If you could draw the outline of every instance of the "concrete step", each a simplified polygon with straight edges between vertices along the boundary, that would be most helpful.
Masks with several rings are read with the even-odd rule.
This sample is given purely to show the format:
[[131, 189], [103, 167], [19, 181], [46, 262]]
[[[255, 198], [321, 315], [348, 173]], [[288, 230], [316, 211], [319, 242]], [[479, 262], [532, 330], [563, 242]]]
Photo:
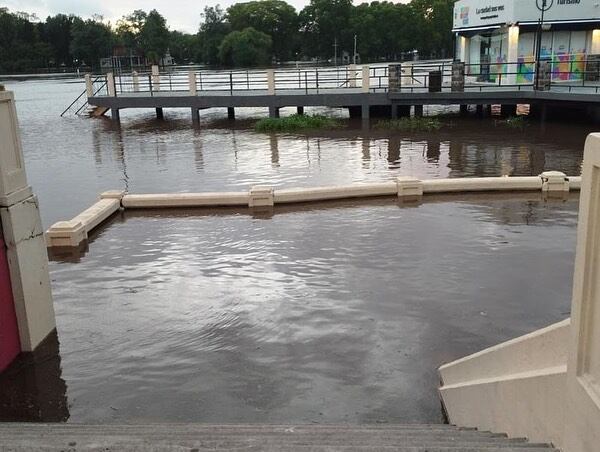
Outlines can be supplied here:
[[110, 451], [114, 450], [175, 451], [273, 451], [323, 452], [336, 451], [346, 452], [363, 451], [438, 452], [512, 452], [542, 452], [555, 450], [544, 444], [531, 444], [520, 438], [508, 439], [506, 435], [441, 425], [243, 425], [170, 424], [118, 425], [53, 424], [0, 424], [0, 450], [21, 451], [28, 450], [51, 451]]

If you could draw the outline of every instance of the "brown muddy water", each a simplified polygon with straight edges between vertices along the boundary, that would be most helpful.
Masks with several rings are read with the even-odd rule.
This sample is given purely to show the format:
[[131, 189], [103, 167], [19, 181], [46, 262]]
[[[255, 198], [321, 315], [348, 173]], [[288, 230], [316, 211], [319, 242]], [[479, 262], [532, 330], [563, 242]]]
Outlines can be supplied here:
[[[576, 194], [563, 201], [545, 201], [538, 194], [434, 197], [419, 206], [401, 206], [391, 199], [277, 208], [272, 216], [252, 217], [242, 210], [130, 211], [120, 214], [95, 234], [87, 252], [78, 259], [52, 261], [50, 267], [59, 332], [35, 355], [22, 357], [0, 377], [0, 420], [95, 422], [351, 422], [442, 422], [435, 370], [440, 364], [569, 316], [578, 202]], [[40, 199], [44, 226], [73, 216], [91, 204], [102, 190], [124, 188], [135, 193], [245, 189], [255, 183], [268, 183], [277, 186], [311, 186], [391, 179], [399, 174], [431, 178], [504, 175], [535, 175], [548, 168], [579, 175], [587, 125], [549, 124], [544, 132], [534, 124], [520, 132], [487, 120], [451, 118], [452, 126], [433, 133], [370, 131], [346, 120], [343, 130], [297, 135], [266, 135], [252, 132], [250, 119], [267, 115], [262, 109], [239, 110], [237, 123], [226, 122], [224, 110], [203, 111], [201, 128], [192, 128], [188, 111], [166, 110], [167, 122], [156, 122], [151, 111], [123, 112], [120, 127], [104, 120], [57, 117], [63, 109], [83, 88], [80, 82], [41, 80], [6, 83], [17, 97], [29, 180]], [[344, 111], [324, 110], [343, 117]]]

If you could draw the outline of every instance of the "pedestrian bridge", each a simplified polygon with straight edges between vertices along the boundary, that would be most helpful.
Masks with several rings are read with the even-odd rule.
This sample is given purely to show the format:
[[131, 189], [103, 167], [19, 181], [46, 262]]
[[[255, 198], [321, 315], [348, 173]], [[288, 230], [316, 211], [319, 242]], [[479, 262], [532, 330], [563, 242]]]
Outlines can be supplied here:
[[587, 109], [600, 106], [600, 68], [596, 61], [584, 64], [585, 70], [581, 71], [581, 61], [567, 71], [543, 60], [540, 64], [508, 63], [497, 65], [474, 65], [445, 60], [368, 66], [351, 65], [340, 67], [271, 69], [250, 71], [178, 70], [160, 72], [156, 65], [148, 73], [108, 74], [95, 77], [86, 76], [86, 90], [62, 113], [89, 113], [97, 115], [111, 111], [113, 119], [119, 119], [119, 110], [135, 108], [156, 108], [158, 118], [162, 116], [162, 108], [189, 108], [194, 121], [199, 120], [199, 110], [218, 107], [227, 108], [229, 119], [235, 118], [235, 107], [267, 107], [271, 117], [277, 117], [280, 107], [296, 107], [301, 115], [305, 106], [346, 107], [352, 116], [367, 119], [373, 114], [395, 117], [409, 114], [412, 105], [415, 115], [420, 115], [424, 105], [475, 105], [482, 114], [493, 104], [504, 105], [506, 114], [513, 114], [517, 104], [531, 104], [544, 114], [548, 104]]

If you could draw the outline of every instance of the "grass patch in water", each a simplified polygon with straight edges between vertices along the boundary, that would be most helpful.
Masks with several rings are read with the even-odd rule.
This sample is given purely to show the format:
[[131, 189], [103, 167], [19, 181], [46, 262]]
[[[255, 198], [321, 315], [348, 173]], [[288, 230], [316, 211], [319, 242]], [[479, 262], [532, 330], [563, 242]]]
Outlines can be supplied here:
[[259, 132], [288, 132], [302, 130], [339, 128], [341, 125], [339, 121], [322, 115], [302, 115], [294, 114], [290, 116], [279, 118], [265, 118], [258, 121], [255, 125], [255, 130]]
[[497, 121], [497, 122], [506, 126], [510, 128], [515, 129], [522, 130], [529, 124], [524, 116], [512, 116], [510, 117], [509, 117], [504, 120]]
[[376, 123], [374, 127], [377, 129], [397, 130], [406, 131], [431, 131], [438, 130], [445, 124], [436, 117], [403, 117], [403, 118], [388, 120], [383, 120]]

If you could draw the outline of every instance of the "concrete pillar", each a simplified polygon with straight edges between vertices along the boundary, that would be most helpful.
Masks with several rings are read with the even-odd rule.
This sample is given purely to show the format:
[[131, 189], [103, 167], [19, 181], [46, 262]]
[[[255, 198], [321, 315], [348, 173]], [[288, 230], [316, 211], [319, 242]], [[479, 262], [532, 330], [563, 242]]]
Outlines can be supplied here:
[[108, 95], [112, 97], [116, 96], [116, 89], [114, 76], [112, 72], [110, 72], [106, 74], [107, 85]]
[[235, 120], [235, 108], [233, 107], [227, 107], [227, 112], [229, 121], [230, 120]]
[[370, 116], [370, 106], [367, 104], [362, 104], [361, 107], [361, 118], [364, 120], [369, 120]]
[[14, 99], [12, 92], [0, 92], [0, 168], [0, 214], [4, 239], [6, 244], [9, 270], [20, 341], [21, 351], [33, 351], [56, 327], [49, 277], [47, 254], [37, 199], [27, 183]]
[[462, 116], [466, 116], [468, 113], [468, 105], [464, 104], [461, 104], [460, 107], [460, 115]]
[[550, 89], [551, 81], [551, 61], [540, 61], [538, 64], [539, 72], [537, 82], [536, 90], [543, 91], [547, 91]]
[[363, 66], [362, 69], [362, 91], [365, 92], [369, 92], [370, 90], [370, 67], [368, 66]]
[[508, 85], [516, 84], [517, 78], [516, 74], [517, 68], [516, 64], [518, 59], [519, 26], [515, 25], [509, 27], [508, 32], [507, 65], [507, 70], [508, 74], [502, 78], [502, 84], [510, 84]]
[[269, 106], [269, 117], [272, 118], [279, 118], [279, 107], [271, 106]]
[[191, 96], [196, 96], [197, 94], [197, 80], [195, 71], [189, 71], [188, 76], [189, 87], [189, 91]]
[[354, 64], [350, 64], [349, 67], [349, 81], [348, 85], [351, 89], [356, 87], [356, 80], [357, 76], [356, 65]]
[[600, 54], [600, 29], [594, 29], [592, 32], [591, 39], [591, 43], [590, 50], [589, 54]]
[[402, 69], [400, 64], [390, 64], [388, 67], [388, 92], [393, 93], [400, 92], [402, 83], [403, 82], [402, 77]]
[[163, 108], [159, 107], [157, 107], [156, 110], [156, 116], [158, 120], [162, 120], [164, 119], [164, 115]]
[[300, 115], [304, 115], [304, 107], [302, 106], [298, 106], [297, 109], [297, 114]]
[[113, 108], [111, 110], [111, 119], [114, 121], [120, 121], [120, 114], [119, 109]]
[[468, 38], [464, 36], [457, 36], [457, 43], [456, 54], [455, 59], [460, 62], [467, 63], [468, 53], [467, 49], [468, 45]]
[[135, 92], [139, 92], [140, 88], [139, 81], [139, 75], [137, 71], [133, 71], [132, 73], [133, 91]]
[[160, 73], [159, 66], [157, 65], [153, 65], [151, 69], [152, 74], [152, 78], [153, 90], [156, 91], [160, 91]]
[[267, 86], [268, 94], [270, 95], [274, 95], [275, 93], [275, 73], [273, 69], [268, 69], [267, 72]]
[[451, 87], [451, 92], [464, 92], [465, 76], [465, 63], [461, 62], [454, 61], [452, 64]]
[[482, 117], [484, 116], [484, 109], [482, 104], [477, 104], [476, 107], [476, 112], [477, 116]]
[[200, 121], [200, 116], [199, 109], [195, 107], [192, 107], [191, 109], [192, 121], [195, 123], [199, 123]]
[[86, 95], [88, 98], [93, 96], [94, 93], [92, 80], [90, 74], [85, 74], [84, 79], [85, 77]]
[[417, 117], [423, 117], [423, 113], [424, 107], [423, 105], [414, 105], [414, 116]]
[[392, 104], [391, 107], [391, 119], [397, 119], [398, 117], [398, 106], [394, 104]]
[[565, 431], [563, 444], [559, 444], [562, 450], [573, 452], [585, 452], [595, 450], [600, 442], [600, 400], [598, 396], [600, 392], [600, 287], [599, 279], [600, 243], [598, 231], [600, 230], [600, 134], [590, 134], [586, 140], [584, 153], [575, 263], [571, 312], [570, 338], [568, 351], [564, 421]]

